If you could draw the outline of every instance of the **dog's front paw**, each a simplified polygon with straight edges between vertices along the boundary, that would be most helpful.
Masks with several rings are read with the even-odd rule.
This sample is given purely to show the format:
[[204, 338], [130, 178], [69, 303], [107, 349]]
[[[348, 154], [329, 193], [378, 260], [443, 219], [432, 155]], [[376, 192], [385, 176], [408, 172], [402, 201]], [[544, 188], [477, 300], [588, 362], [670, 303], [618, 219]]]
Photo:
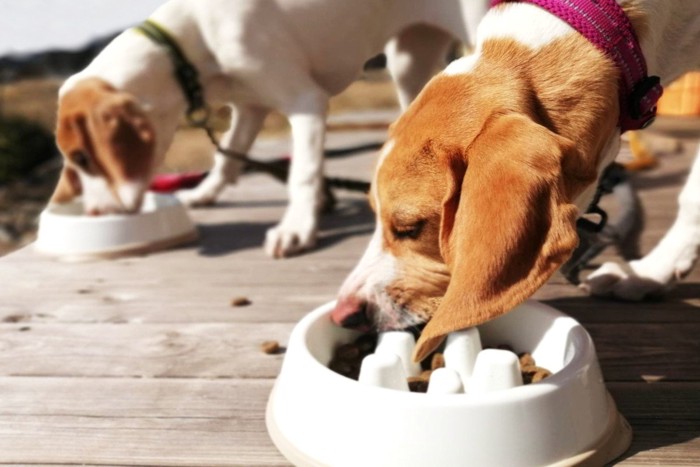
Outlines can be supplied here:
[[611, 297], [631, 301], [638, 301], [647, 298], [661, 296], [669, 287], [672, 281], [666, 281], [644, 275], [639, 261], [629, 262], [630, 270], [626, 270], [617, 263], [607, 262], [590, 274], [580, 286], [584, 290], [593, 296]]
[[311, 248], [315, 245], [317, 231], [313, 225], [291, 225], [284, 221], [267, 231], [264, 248], [267, 255], [274, 258], [280, 258], [289, 257]]
[[210, 190], [203, 190], [198, 187], [191, 189], [178, 190], [175, 195], [182, 204], [189, 207], [195, 207], [210, 206], [216, 203], [218, 192]]

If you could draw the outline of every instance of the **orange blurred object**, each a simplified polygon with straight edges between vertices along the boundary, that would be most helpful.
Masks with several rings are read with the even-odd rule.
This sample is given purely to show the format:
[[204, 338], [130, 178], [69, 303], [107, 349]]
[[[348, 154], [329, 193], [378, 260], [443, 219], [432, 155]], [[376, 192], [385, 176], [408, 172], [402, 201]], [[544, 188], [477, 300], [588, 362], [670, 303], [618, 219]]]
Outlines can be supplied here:
[[687, 73], [666, 87], [662, 96], [658, 103], [657, 111], [659, 115], [680, 116], [700, 116], [700, 71]]

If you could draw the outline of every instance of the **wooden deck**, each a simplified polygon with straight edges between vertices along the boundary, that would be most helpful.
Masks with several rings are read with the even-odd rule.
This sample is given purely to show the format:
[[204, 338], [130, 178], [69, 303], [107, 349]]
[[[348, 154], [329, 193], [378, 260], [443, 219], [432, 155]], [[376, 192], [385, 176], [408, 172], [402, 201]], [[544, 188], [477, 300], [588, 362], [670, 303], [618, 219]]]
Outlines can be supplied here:
[[[342, 193], [337, 212], [324, 218], [318, 250], [289, 260], [272, 261], [260, 249], [265, 230], [280, 218], [286, 199], [284, 188], [264, 175], [251, 174], [226, 191], [220, 206], [192, 211], [202, 234], [198, 244], [146, 256], [85, 263], [58, 262], [38, 255], [29, 247], [0, 259], [0, 464], [27, 465], [85, 464], [92, 465], [266, 466], [289, 465], [271, 443], [264, 425], [264, 406], [284, 355], [265, 355], [260, 349], [261, 341], [277, 340], [284, 344], [295, 323], [308, 311], [333, 298], [339, 286], [364, 249], [374, 223], [362, 196]], [[580, 320], [593, 336], [608, 387], [635, 431], [633, 445], [618, 465], [699, 466], [700, 456], [700, 271], [695, 272], [663, 301], [633, 304], [587, 298], [557, 275], [536, 296]], [[677, 195], [695, 146], [689, 143], [682, 155], [664, 155], [660, 169], [636, 177], [649, 215], [643, 243], [646, 252], [664, 232], [675, 216]], [[329, 161], [329, 173], [369, 179], [374, 154]], [[330, 134], [329, 147], [381, 140], [383, 131]], [[277, 154], [284, 152], [283, 141], [268, 141], [259, 146], [256, 153]], [[246, 307], [231, 307], [232, 297], [247, 296], [253, 303]]]

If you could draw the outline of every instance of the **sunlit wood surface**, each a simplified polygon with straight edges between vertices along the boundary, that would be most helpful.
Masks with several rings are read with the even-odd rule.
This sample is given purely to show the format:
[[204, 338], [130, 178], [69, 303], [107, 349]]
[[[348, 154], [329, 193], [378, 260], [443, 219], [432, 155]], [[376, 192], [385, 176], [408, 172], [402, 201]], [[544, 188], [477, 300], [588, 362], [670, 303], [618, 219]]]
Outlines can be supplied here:
[[[266, 230], [280, 218], [286, 201], [285, 188], [264, 174], [249, 174], [227, 190], [218, 206], [191, 211], [202, 235], [197, 243], [166, 252], [109, 261], [64, 263], [38, 255], [30, 246], [0, 260], [0, 464], [31, 464], [259, 466], [289, 465], [268, 438], [264, 422], [265, 404], [284, 355], [264, 355], [259, 345], [268, 339], [285, 343], [294, 324], [308, 311], [334, 298], [339, 285], [362, 253], [373, 228], [373, 217], [362, 195], [340, 192], [337, 210], [324, 218], [317, 250], [295, 258], [275, 261], [266, 257], [260, 247]], [[661, 302], [623, 303], [589, 298], [557, 274], [536, 296], [580, 320], [593, 337], [609, 389], [634, 431], [634, 443], [618, 465], [700, 466], [700, 271], [694, 272]], [[659, 168], [635, 176], [647, 213], [647, 226], [642, 238], [644, 252], [653, 246], [675, 218], [677, 195], [696, 146], [689, 142], [679, 154], [661, 155]], [[369, 180], [375, 153], [328, 161], [330, 174]], [[329, 148], [383, 140], [384, 130], [330, 134]], [[285, 153], [287, 140], [271, 140], [257, 145], [256, 154], [277, 155]], [[245, 307], [231, 307], [232, 298], [246, 296], [253, 303]], [[617, 258], [614, 251], [609, 251], [600, 260]]]

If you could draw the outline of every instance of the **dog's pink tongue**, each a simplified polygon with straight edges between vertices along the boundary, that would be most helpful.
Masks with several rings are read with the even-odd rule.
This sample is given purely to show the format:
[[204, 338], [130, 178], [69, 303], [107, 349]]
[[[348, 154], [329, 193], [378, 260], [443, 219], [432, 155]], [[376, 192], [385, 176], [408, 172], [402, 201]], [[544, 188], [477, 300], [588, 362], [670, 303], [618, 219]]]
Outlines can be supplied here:
[[363, 301], [355, 297], [341, 297], [338, 301], [335, 308], [331, 314], [331, 319], [336, 325], [361, 331], [368, 331], [372, 326], [366, 314], [366, 307]]

